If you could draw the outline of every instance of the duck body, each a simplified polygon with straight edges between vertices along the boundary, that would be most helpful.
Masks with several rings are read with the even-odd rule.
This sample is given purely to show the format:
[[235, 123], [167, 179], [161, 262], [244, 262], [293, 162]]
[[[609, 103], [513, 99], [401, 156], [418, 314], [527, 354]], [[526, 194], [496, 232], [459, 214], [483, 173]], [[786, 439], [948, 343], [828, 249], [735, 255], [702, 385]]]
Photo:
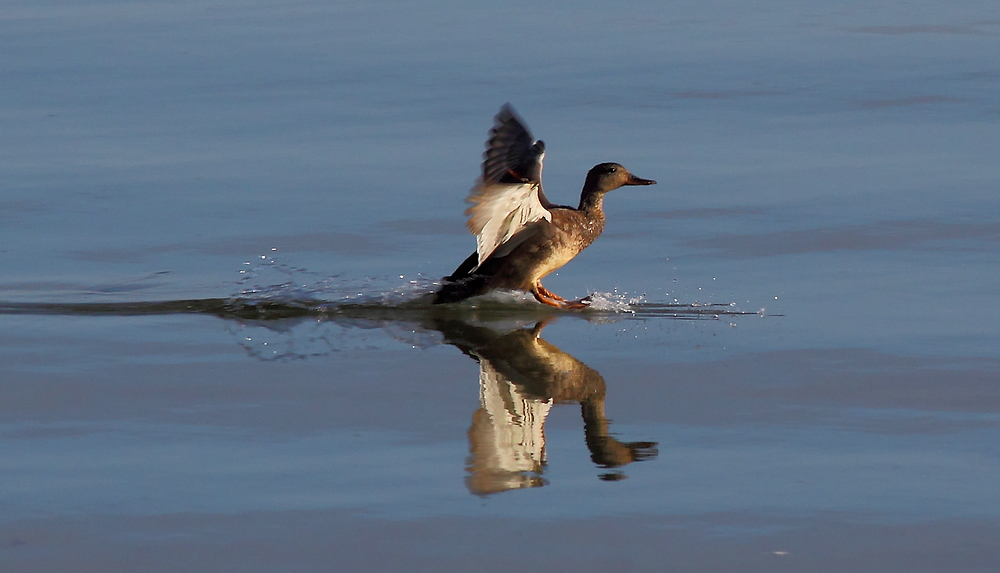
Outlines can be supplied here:
[[564, 308], [582, 308], [587, 305], [582, 301], [569, 302], [544, 288], [541, 279], [566, 264], [597, 239], [605, 227], [603, 200], [606, 193], [625, 185], [653, 185], [655, 181], [638, 178], [616, 163], [602, 163], [591, 169], [587, 176], [577, 208], [549, 203], [542, 190], [541, 173], [544, 143], [535, 141], [508, 104], [501, 109], [487, 145], [482, 176], [470, 193], [469, 228], [477, 237], [477, 251], [468, 257], [452, 274], [445, 278], [433, 301], [437, 304], [456, 302], [495, 290], [530, 291], [543, 304]]
[[[520, 291], [546, 294], [544, 287], [540, 288], [542, 278], [563, 266], [596, 240], [604, 230], [605, 218], [601, 208], [586, 210], [560, 206], [550, 208], [551, 221], [539, 221], [531, 231], [531, 236], [502, 256], [491, 256], [476, 268], [478, 253], [473, 253], [449, 276], [435, 299], [435, 303], [456, 302], [494, 290], [507, 290]], [[548, 299], [560, 300], [549, 293]]]

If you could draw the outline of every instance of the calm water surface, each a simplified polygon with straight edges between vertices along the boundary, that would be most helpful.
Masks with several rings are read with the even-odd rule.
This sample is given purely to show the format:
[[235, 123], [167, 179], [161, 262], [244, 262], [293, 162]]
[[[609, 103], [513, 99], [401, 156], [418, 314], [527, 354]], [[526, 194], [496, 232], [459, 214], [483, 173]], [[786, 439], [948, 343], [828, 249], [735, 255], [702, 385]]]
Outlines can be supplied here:
[[[403, 2], [8, 2], [1, 10], [0, 176], [0, 569], [14, 571], [508, 571], [512, 569], [600, 571], [992, 571], [1000, 555], [1000, 272], [1000, 64], [1000, 10], [994, 2], [797, 3], [665, 5], [404, 3]], [[660, 184], [611, 194], [605, 236], [545, 284], [567, 298], [597, 293], [603, 312], [553, 313], [508, 296], [458, 310], [428, 309], [418, 299], [474, 249], [461, 215], [492, 116], [508, 100], [547, 144], [546, 191], [555, 202], [574, 204], [587, 168], [612, 160]]]

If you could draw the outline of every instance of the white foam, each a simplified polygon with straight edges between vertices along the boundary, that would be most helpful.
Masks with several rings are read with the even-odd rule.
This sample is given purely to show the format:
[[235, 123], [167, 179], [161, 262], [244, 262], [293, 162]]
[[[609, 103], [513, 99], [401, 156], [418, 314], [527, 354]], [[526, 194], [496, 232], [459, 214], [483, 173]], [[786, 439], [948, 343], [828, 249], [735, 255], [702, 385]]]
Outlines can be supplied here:
[[632, 296], [627, 293], [620, 293], [616, 290], [613, 292], [599, 292], [591, 293], [587, 298], [590, 302], [588, 308], [596, 311], [620, 313], [634, 313], [636, 306], [645, 302], [645, 295]]

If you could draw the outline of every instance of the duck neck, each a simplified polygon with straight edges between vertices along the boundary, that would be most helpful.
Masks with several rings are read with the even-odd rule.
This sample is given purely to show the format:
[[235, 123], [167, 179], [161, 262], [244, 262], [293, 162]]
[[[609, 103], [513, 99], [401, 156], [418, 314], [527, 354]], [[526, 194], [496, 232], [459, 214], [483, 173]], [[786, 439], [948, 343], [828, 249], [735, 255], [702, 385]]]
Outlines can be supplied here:
[[579, 208], [579, 210], [596, 217], [602, 218], [604, 217], [603, 208], [604, 193], [598, 192], [592, 192], [584, 191], [581, 197]]

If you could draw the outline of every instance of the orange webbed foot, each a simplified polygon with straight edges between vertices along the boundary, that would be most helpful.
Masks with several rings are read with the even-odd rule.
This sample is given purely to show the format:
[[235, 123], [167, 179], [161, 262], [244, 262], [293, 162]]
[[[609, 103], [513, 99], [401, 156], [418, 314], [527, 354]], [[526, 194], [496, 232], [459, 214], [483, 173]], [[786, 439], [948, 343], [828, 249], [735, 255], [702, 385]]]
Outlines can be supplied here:
[[555, 307], [565, 309], [577, 310], [589, 307], [589, 298], [585, 298], [577, 301], [568, 301], [545, 288], [538, 282], [532, 291], [532, 293], [538, 301], [544, 304]]
[[563, 308], [565, 301], [560, 297], [555, 297], [548, 291], [543, 288], [540, 289], [536, 287], [531, 291], [533, 295], [540, 303], [558, 308]]
[[[547, 289], [539, 282], [535, 286], [535, 292], [539, 293], [542, 296], [549, 299], [561, 302], [566, 300], [560, 296], [553, 293]], [[536, 293], [536, 298], [538, 296]]]

